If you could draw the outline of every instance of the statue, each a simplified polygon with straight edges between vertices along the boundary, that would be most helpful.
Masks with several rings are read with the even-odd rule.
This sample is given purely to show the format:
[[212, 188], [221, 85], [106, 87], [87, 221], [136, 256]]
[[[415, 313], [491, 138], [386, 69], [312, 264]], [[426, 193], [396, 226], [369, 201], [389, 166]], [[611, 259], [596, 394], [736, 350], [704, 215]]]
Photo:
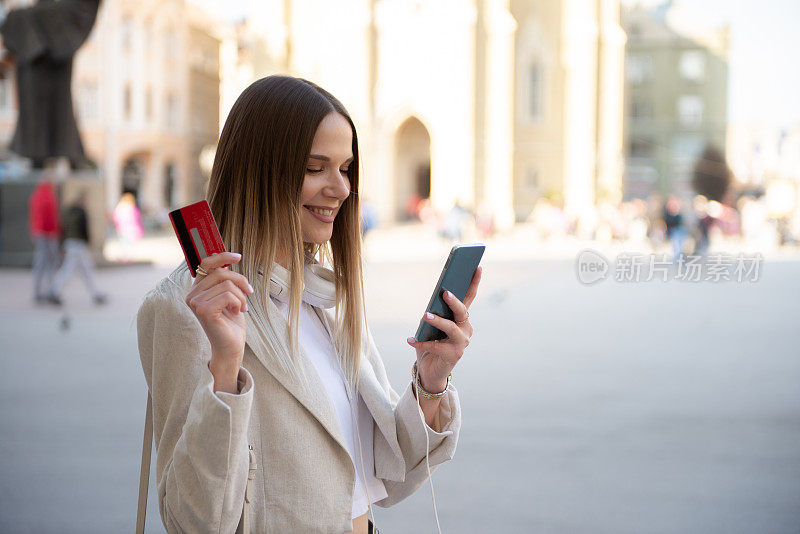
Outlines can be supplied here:
[[0, 28], [4, 47], [15, 56], [19, 114], [14, 135], [9, 148], [18, 155], [32, 159], [33, 168], [43, 169], [47, 158], [67, 157], [72, 169], [85, 168], [88, 164], [75, 120], [71, 92], [72, 63], [74, 55], [87, 38], [95, 22], [100, 0], [40, 0], [34, 5], [9, 11]]

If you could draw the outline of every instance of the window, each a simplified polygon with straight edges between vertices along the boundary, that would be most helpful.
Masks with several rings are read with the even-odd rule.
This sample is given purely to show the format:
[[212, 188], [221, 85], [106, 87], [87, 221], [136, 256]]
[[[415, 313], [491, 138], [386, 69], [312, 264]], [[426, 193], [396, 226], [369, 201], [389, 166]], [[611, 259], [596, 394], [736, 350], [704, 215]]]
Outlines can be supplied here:
[[125, 120], [130, 120], [132, 112], [132, 98], [130, 85], [126, 85], [124, 89], [123, 103], [124, 109], [124, 116]]
[[144, 22], [143, 32], [143, 36], [145, 49], [145, 54], [148, 55], [150, 54], [152, 49], [153, 33], [153, 23], [151, 19], [149, 19]]
[[530, 65], [528, 72], [528, 80], [529, 84], [528, 91], [528, 118], [534, 121], [541, 121], [543, 113], [543, 75], [541, 63], [537, 61]]
[[654, 73], [653, 59], [651, 55], [647, 54], [641, 54], [637, 55], [631, 54], [626, 61], [626, 79], [632, 84], [637, 85], [653, 79]]
[[151, 120], [153, 115], [153, 109], [152, 90], [149, 86], [146, 90], [145, 101], [145, 112], [146, 120]]
[[703, 117], [704, 105], [701, 97], [694, 95], [683, 95], [678, 100], [678, 116], [679, 122], [682, 126], [691, 127], [696, 127], [701, 125], [703, 121]]
[[651, 158], [653, 155], [653, 144], [650, 140], [639, 138], [634, 138], [630, 140], [629, 151], [629, 156], [635, 158]]
[[122, 49], [126, 52], [130, 51], [132, 42], [132, 21], [130, 17], [125, 17], [121, 23], [121, 29], [120, 33]]
[[167, 107], [167, 126], [170, 128], [177, 128], [179, 120], [178, 114], [178, 110], [177, 99], [174, 94], [167, 97], [166, 109]]
[[705, 78], [705, 57], [702, 51], [696, 50], [686, 51], [681, 54], [679, 62], [679, 70], [681, 77], [687, 80], [695, 82], [702, 82]]
[[11, 105], [11, 86], [9, 76], [5, 70], [0, 70], [0, 110], [8, 110]]
[[95, 120], [99, 117], [98, 102], [98, 92], [96, 82], [83, 82], [79, 87], [79, 108], [81, 117], [85, 120]]
[[212, 48], [206, 48], [204, 51], [204, 68], [208, 73], [213, 74], [219, 72], [218, 61], [218, 51]]
[[705, 135], [698, 133], [677, 134], [672, 141], [672, 179], [676, 182], [690, 182], [692, 178], [693, 167], [700, 156], [707, 142]]
[[177, 55], [177, 36], [175, 30], [169, 27], [166, 32], [165, 40], [167, 57], [171, 59], [175, 58]]
[[539, 189], [539, 175], [538, 170], [532, 168], [528, 168], [525, 173], [523, 184], [523, 190], [530, 192], [537, 192]]
[[626, 167], [625, 172], [625, 178], [626, 182], [656, 183], [659, 175], [657, 169], [650, 165], [639, 165], [631, 164]]
[[176, 177], [175, 166], [171, 163], [164, 166], [164, 198], [163, 198], [165, 206], [172, 208], [175, 204], [175, 187]]
[[701, 154], [706, 145], [707, 141], [704, 135], [697, 133], [690, 133], [688, 134], [680, 134], [675, 136], [672, 142], [672, 153], [674, 160], [685, 160], [694, 162]]
[[634, 120], [648, 120], [653, 118], [653, 104], [650, 100], [642, 98], [634, 98], [631, 100], [630, 115]]

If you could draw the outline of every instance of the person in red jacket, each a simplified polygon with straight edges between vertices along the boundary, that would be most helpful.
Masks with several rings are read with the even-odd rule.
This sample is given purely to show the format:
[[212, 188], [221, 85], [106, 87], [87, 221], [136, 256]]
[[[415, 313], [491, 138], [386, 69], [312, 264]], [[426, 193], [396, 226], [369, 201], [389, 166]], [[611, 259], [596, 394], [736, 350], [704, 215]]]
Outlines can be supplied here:
[[29, 228], [34, 247], [33, 271], [34, 279], [34, 296], [36, 304], [48, 302], [48, 295], [52, 279], [59, 266], [59, 252], [60, 222], [58, 202], [54, 186], [49, 180], [43, 180], [37, 184], [29, 200]]

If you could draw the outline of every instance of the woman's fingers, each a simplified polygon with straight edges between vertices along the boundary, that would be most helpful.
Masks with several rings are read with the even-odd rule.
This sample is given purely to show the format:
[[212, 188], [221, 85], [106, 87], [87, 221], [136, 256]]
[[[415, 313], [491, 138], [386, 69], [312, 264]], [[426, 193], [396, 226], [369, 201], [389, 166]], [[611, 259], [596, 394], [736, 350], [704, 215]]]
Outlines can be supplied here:
[[451, 341], [462, 342], [466, 340], [466, 336], [460, 328], [454, 322], [429, 312], [426, 312], [423, 318], [426, 322], [446, 333]]
[[205, 290], [214, 285], [222, 281], [229, 280], [236, 284], [242, 291], [249, 294], [253, 292], [253, 289], [246, 277], [240, 273], [236, 273], [227, 269], [222, 269], [218, 268], [209, 272], [209, 275], [196, 279], [194, 288], [200, 291]]
[[460, 329], [466, 328], [466, 333], [467, 339], [473, 335], [473, 328], [470, 322], [467, 320], [469, 316], [467, 309], [468, 307], [460, 301], [450, 292], [445, 293], [445, 301], [454, 313], [454, 319], [460, 322], [454, 325]]
[[449, 291], [444, 291], [444, 298], [445, 302], [450, 308], [453, 312], [454, 319], [460, 321], [466, 319], [468, 314], [466, 305], [456, 298], [454, 294]]
[[447, 334], [448, 336], [447, 340], [429, 341], [422, 342], [418, 341], [412, 341], [413, 338], [409, 338], [409, 344], [422, 351], [427, 350], [438, 355], [446, 357], [455, 363], [463, 354], [464, 349], [469, 345], [469, 339], [464, 331], [457, 325], [454, 322], [434, 314], [430, 318], [426, 312], [424, 320]]
[[479, 266], [474, 273], [463, 302], [448, 291], [443, 295], [445, 302], [453, 312], [454, 318], [461, 322], [460, 324], [427, 311], [423, 320], [447, 334], [447, 340], [419, 342], [410, 337], [406, 341], [417, 350], [418, 357], [426, 351], [436, 355], [448, 362], [450, 367], [454, 366], [460, 359], [469, 343], [474, 330], [468, 319], [468, 309], [477, 294], [477, 289], [481, 279], [482, 267]]
[[200, 263], [200, 266], [211, 274], [211, 270], [229, 265], [240, 261], [242, 257], [240, 253], [226, 252], [221, 253], [216, 253], [203, 258]]
[[187, 304], [196, 297], [200, 296], [206, 291], [215, 286], [225, 282], [231, 282], [242, 292], [246, 294], [250, 294], [254, 291], [252, 287], [245, 276], [226, 269], [216, 268], [206, 276], [202, 276], [195, 280], [191, 289], [186, 297]]
[[204, 291], [200, 292], [197, 296], [193, 298], [193, 304], [196, 306], [198, 302], [205, 301], [210, 301], [218, 295], [227, 292], [229, 292], [235, 296], [240, 302], [240, 309], [243, 313], [247, 311], [247, 303], [245, 293], [232, 280], [228, 279], [229, 280], [223, 280]]
[[463, 302], [467, 309], [469, 308], [475, 297], [476, 297], [479, 283], [480, 283], [482, 271], [482, 266], [478, 266], [474, 274], [471, 282]]
[[419, 351], [423, 352], [427, 351], [433, 354], [438, 355], [449, 361], [454, 365], [460, 358], [463, 354], [463, 348], [459, 348], [459, 346], [453, 343], [430, 341], [423, 342], [415, 341], [409, 341], [409, 344]]
[[239, 299], [230, 292], [225, 292], [219, 294], [208, 301], [202, 302], [197, 306], [203, 311], [208, 311], [212, 313], [216, 312], [218, 310], [223, 313], [226, 309], [231, 315], [235, 315], [241, 311]]

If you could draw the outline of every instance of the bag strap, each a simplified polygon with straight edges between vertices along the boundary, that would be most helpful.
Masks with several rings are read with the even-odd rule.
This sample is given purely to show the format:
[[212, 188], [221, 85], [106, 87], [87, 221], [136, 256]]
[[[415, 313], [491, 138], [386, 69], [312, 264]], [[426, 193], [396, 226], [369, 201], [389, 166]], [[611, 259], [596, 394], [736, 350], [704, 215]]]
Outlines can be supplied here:
[[[142, 456], [140, 472], [139, 493], [136, 529], [136, 534], [144, 534], [146, 518], [146, 512], [153, 439], [152, 396], [148, 390], [142, 452]], [[252, 445], [249, 448], [249, 470], [241, 518], [237, 527], [236, 534], [249, 534], [250, 530], [249, 505], [251, 497], [251, 485], [257, 466], [255, 454]]]
[[136, 534], [144, 534], [146, 515], [147, 498], [153, 437], [152, 410], [152, 400], [150, 392], [148, 391], [146, 410], [144, 434], [143, 438], [141, 468], [140, 469], [139, 494], [137, 515]]

